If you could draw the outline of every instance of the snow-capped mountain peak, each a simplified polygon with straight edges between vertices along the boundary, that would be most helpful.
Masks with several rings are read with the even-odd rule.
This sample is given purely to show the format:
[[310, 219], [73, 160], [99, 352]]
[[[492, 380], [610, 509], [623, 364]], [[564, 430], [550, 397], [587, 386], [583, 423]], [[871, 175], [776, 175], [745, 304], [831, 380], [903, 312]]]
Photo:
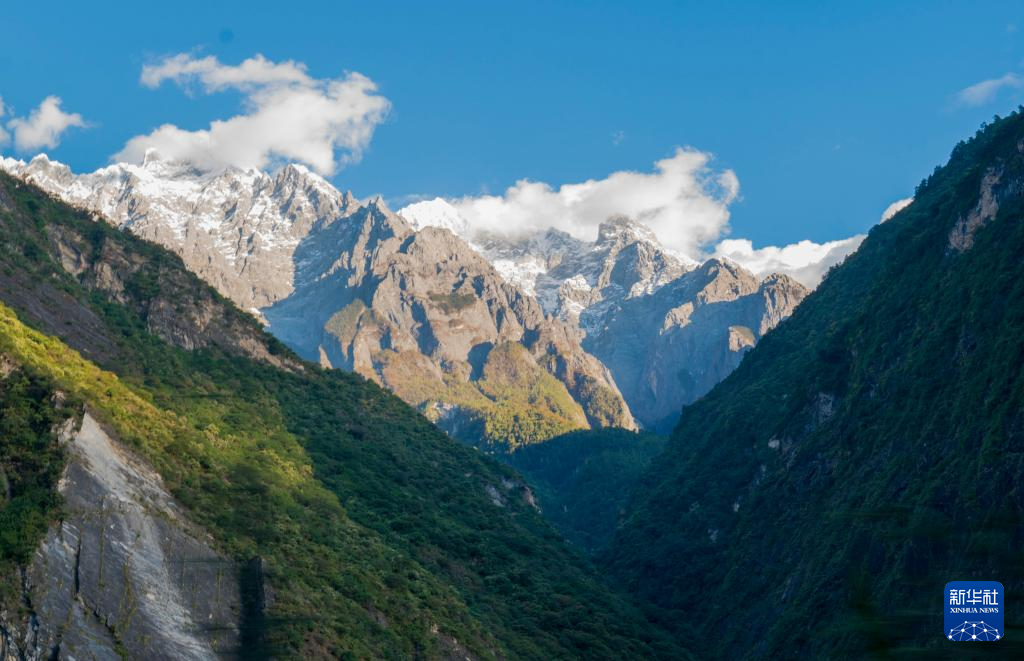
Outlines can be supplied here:
[[75, 205], [97, 213], [140, 236], [167, 245], [180, 254], [189, 267], [246, 309], [262, 308], [288, 295], [293, 290], [292, 261], [296, 246], [317, 226], [328, 225], [355, 212], [362, 206], [351, 193], [343, 193], [304, 166], [292, 163], [271, 174], [255, 169], [228, 168], [217, 172], [202, 171], [185, 162], [167, 160], [151, 149], [141, 163], [117, 163], [86, 174], [75, 175], [67, 166], [41, 154], [27, 162], [7, 158], [0, 161], [1, 168]]
[[417, 231], [427, 227], [437, 227], [446, 229], [459, 236], [467, 238], [470, 228], [468, 221], [461, 215], [455, 207], [441, 197], [430, 200], [425, 200], [408, 205], [396, 212], [401, 216]]

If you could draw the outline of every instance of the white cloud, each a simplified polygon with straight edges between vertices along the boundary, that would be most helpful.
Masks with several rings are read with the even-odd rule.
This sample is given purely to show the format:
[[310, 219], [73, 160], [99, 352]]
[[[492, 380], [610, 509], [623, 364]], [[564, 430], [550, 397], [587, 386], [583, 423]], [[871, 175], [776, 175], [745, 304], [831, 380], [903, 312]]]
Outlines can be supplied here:
[[765, 276], [772, 273], [782, 273], [792, 277], [806, 286], [813, 288], [817, 286], [828, 269], [841, 262], [859, 247], [865, 236], [857, 235], [850, 238], [820, 244], [807, 240], [781, 247], [773, 246], [754, 249], [751, 241], [744, 239], [729, 239], [721, 241], [715, 248], [713, 256], [730, 259], [759, 276]]
[[515, 236], [555, 228], [584, 240], [595, 240], [599, 224], [614, 215], [625, 215], [650, 227], [663, 245], [693, 259], [703, 259], [711, 256], [728, 258], [762, 277], [774, 272], [786, 273], [811, 288], [817, 285], [826, 271], [856, 249], [864, 236], [818, 244], [807, 240], [782, 247], [771, 246], [755, 249], [749, 239], [721, 239], [729, 233], [729, 206], [739, 194], [739, 181], [732, 170], [715, 171], [709, 167], [711, 155], [692, 149], [679, 149], [670, 157], [655, 163], [653, 173], [616, 172], [602, 179], [554, 187], [541, 182], [519, 181], [500, 196], [470, 196], [446, 200], [437, 199], [410, 204], [399, 211], [414, 227], [435, 226], [448, 227], [469, 240], [482, 231]]
[[732, 170], [713, 171], [709, 166], [711, 155], [692, 149], [677, 149], [673, 155], [655, 163], [653, 172], [618, 171], [605, 178], [554, 187], [546, 183], [521, 180], [500, 195], [471, 196], [448, 200], [468, 223], [471, 232], [488, 231], [512, 235], [553, 228], [562, 230], [581, 239], [592, 240], [596, 238], [599, 224], [615, 214], [626, 215], [649, 226], [666, 246], [691, 256], [699, 254], [702, 246], [718, 238], [726, 228], [729, 217], [728, 205], [739, 195], [739, 181]]
[[197, 59], [183, 53], [165, 59], [156, 64], [144, 66], [140, 79], [144, 86], [154, 89], [166, 80], [185, 86], [194, 79], [200, 81], [207, 92], [217, 92], [232, 88], [253, 91], [262, 86], [296, 84], [311, 86], [317, 82], [308, 76], [305, 65], [290, 60], [280, 63], [275, 63], [258, 54], [236, 66], [224, 66], [213, 56]]
[[913, 196], [895, 201], [887, 207], [881, 215], [880, 222], [885, 222], [889, 220], [903, 209], [910, 205], [913, 201]]
[[979, 106], [989, 102], [1004, 88], [1018, 89], [1024, 86], [1024, 77], [1011, 72], [1001, 77], [982, 81], [967, 87], [957, 93], [956, 98], [961, 105], [972, 106]]
[[[23, 152], [46, 148], [52, 149], [58, 146], [62, 135], [68, 128], [88, 126], [81, 115], [76, 113], [65, 113], [61, 108], [61, 98], [54, 96], [48, 96], [41, 103], [27, 118], [12, 118], [7, 124], [8, 129], [13, 132], [15, 149]], [[0, 130], [0, 141], [6, 140], [6, 135]]]
[[315, 79], [309, 76], [304, 65], [293, 61], [275, 63], [258, 54], [236, 66], [225, 65], [212, 56], [196, 59], [187, 54], [179, 54], [143, 68], [140, 81], [143, 85], [153, 88], [168, 80], [190, 91], [194, 84], [207, 94], [235, 89], [245, 96], [243, 114], [212, 122], [208, 129], [189, 131], [166, 123], [148, 134], [132, 138], [113, 159], [139, 163], [148, 149], [155, 149], [165, 158], [187, 161], [203, 169], [215, 170], [230, 166], [264, 168], [276, 161], [287, 160], [305, 163], [322, 175], [331, 175], [340, 167], [359, 160], [369, 144], [375, 129], [385, 118], [390, 108], [389, 101], [377, 93], [377, 85], [367, 77], [355, 72], [333, 79]]

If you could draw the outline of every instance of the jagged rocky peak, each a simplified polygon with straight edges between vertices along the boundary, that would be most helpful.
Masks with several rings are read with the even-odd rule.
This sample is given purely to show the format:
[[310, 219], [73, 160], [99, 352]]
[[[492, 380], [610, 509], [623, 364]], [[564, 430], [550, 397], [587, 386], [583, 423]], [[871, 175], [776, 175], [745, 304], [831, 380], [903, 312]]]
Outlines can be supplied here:
[[[487, 229], [471, 226], [455, 205], [440, 198], [414, 203], [394, 214], [379, 197], [362, 203], [301, 165], [288, 165], [273, 173], [230, 168], [212, 174], [148, 153], [142, 164], [118, 164], [81, 176], [41, 155], [29, 163], [5, 159], [2, 167], [179, 254], [187, 266], [236, 303], [261, 317], [275, 334], [306, 358], [364, 373], [423, 409], [468, 407], [463, 386], [513, 374], [532, 374], [529, 389], [546, 379], [552, 409], [566, 412], [559, 424], [634, 425], [630, 406], [645, 406], [641, 398], [658, 397], [657, 412], [641, 416], [646, 425], [659, 420], [727, 374], [747, 346], [789, 314], [804, 292], [791, 281], [775, 279], [763, 283], [733, 263], [717, 260], [699, 264], [666, 248], [643, 222], [618, 215], [605, 220], [589, 240], [552, 227]], [[639, 348], [666, 341], [681, 327], [698, 337], [701, 349], [633, 356]], [[699, 310], [710, 302], [742, 301], [711, 315]], [[478, 391], [472, 404], [477, 412], [494, 394]], [[698, 375], [690, 385], [678, 385], [679, 370]], [[662, 384], [654, 389], [619, 384], [621, 380]]]
[[597, 245], [613, 244], [621, 246], [625, 246], [639, 241], [654, 244], [660, 247], [660, 243], [653, 231], [643, 224], [623, 215], [613, 215], [599, 225]]
[[708, 260], [695, 270], [695, 275], [698, 276], [697, 282], [701, 283], [701, 289], [698, 295], [705, 302], [712, 302], [732, 300], [740, 296], [747, 295], [757, 291], [761, 283], [757, 277], [747, 270], [730, 260], [721, 258], [713, 258]]
[[1, 165], [6, 170], [75, 205], [96, 212], [117, 225], [171, 249], [182, 257], [186, 265], [246, 310], [256, 310], [288, 295], [292, 289], [292, 257], [297, 246], [316, 226], [331, 224], [361, 207], [351, 192], [343, 194], [321, 177], [301, 165], [291, 164], [272, 175], [253, 169], [229, 168], [214, 172], [204, 172], [187, 163], [164, 159], [151, 149], [140, 164], [115, 164], [88, 174], [76, 175], [66, 166], [41, 155], [26, 163], [6, 158]]
[[[296, 252], [299, 264], [317, 277], [299, 276], [300, 287], [293, 295], [264, 311], [272, 331], [303, 354], [324, 364], [354, 370], [386, 386], [427, 413], [443, 414], [449, 429], [478, 423], [490, 413], [484, 382], [527, 389], [545, 381], [562, 423], [574, 426], [605, 425], [636, 426], [608, 370], [582, 349], [578, 332], [559, 321], [547, 318], [535, 299], [503, 278], [501, 273], [472, 246], [446, 228], [428, 225], [415, 232], [405, 218], [391, 212], [381, 200], [374, 200], [332, 231], [317, 233]], [[505, 396], [500, 396], [497, 405], [505, 405]]]
[[398, 213], [409, 222], [414, 229], [421, 230], [427, 227], [439, 227], [468, 238], [470, 227], [468, 222], [458, 211], [455, 207], [441, 197], [428, 200], [423, 200], [403, 207]]
[[[787, 276], [773, 275], [761, 281], [750, 272], [729, 260], [710, 259], [695, 269], [684, 273], [649, 294], [608, 299], [583, 311], [579, 323], [589, 331], [583, 346], [609, 367], [638, 420], [647, 427], [667, 431], [683, 406], [700, 397], [737, 367], [745, 352], [792, 312], [808, 293], [807, 289]], [[646, 338], [641, 342], [621, 342], [624, 336]]]

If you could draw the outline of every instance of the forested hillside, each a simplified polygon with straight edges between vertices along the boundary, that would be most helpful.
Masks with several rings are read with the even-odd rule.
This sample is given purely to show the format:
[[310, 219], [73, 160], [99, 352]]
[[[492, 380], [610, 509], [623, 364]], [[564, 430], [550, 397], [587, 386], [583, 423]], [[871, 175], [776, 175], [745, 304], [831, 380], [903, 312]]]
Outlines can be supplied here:
[[666, 439], [660, 436], [617, 429], [605, 429], [573, 432], [541, 443], [527, 446], [502, 457], [522, 474], [533, 488], [544, 516], [571, 542], [589, 554], [604, 550], [616, 528], [624, 517], [638, 479], [645, 473], [654, 457], [664, 448]]
[[1021, 655], [1024, 630], [1019, 604], [1024, 592], [1024, 490], [1024, 202], [1024, 115], [1017, 113], [983, 128], [971, 141], [957, 145], [948, 163], [919, 185], [912, 205], [875, 228], [860, 248], [745, 358], [739, 369], [699, 402], [685, 409], [667, 449], [643, 479], [634, 507], [603, 561], [620, 584], [650, 603], [659, 616], [707, 656], [795, 658], [919, 654], [930, 659], [961, 651], [942, 636], [941, 595], [948, 580], [1000, 580], [1007, 591], [1007, 632], [992, 652]]

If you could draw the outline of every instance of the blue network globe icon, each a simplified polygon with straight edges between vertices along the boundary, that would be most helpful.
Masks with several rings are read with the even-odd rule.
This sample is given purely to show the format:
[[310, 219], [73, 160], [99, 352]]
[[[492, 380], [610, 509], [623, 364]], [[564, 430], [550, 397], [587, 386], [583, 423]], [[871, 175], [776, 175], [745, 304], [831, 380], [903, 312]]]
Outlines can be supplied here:
[[948, 639], [955, 641], [992, 641], [999, 640], [1001, 636], [1000, 632], [996, 628], [981, 621], [966, 621], [962, 624], [954, 627], [948, 632]]

